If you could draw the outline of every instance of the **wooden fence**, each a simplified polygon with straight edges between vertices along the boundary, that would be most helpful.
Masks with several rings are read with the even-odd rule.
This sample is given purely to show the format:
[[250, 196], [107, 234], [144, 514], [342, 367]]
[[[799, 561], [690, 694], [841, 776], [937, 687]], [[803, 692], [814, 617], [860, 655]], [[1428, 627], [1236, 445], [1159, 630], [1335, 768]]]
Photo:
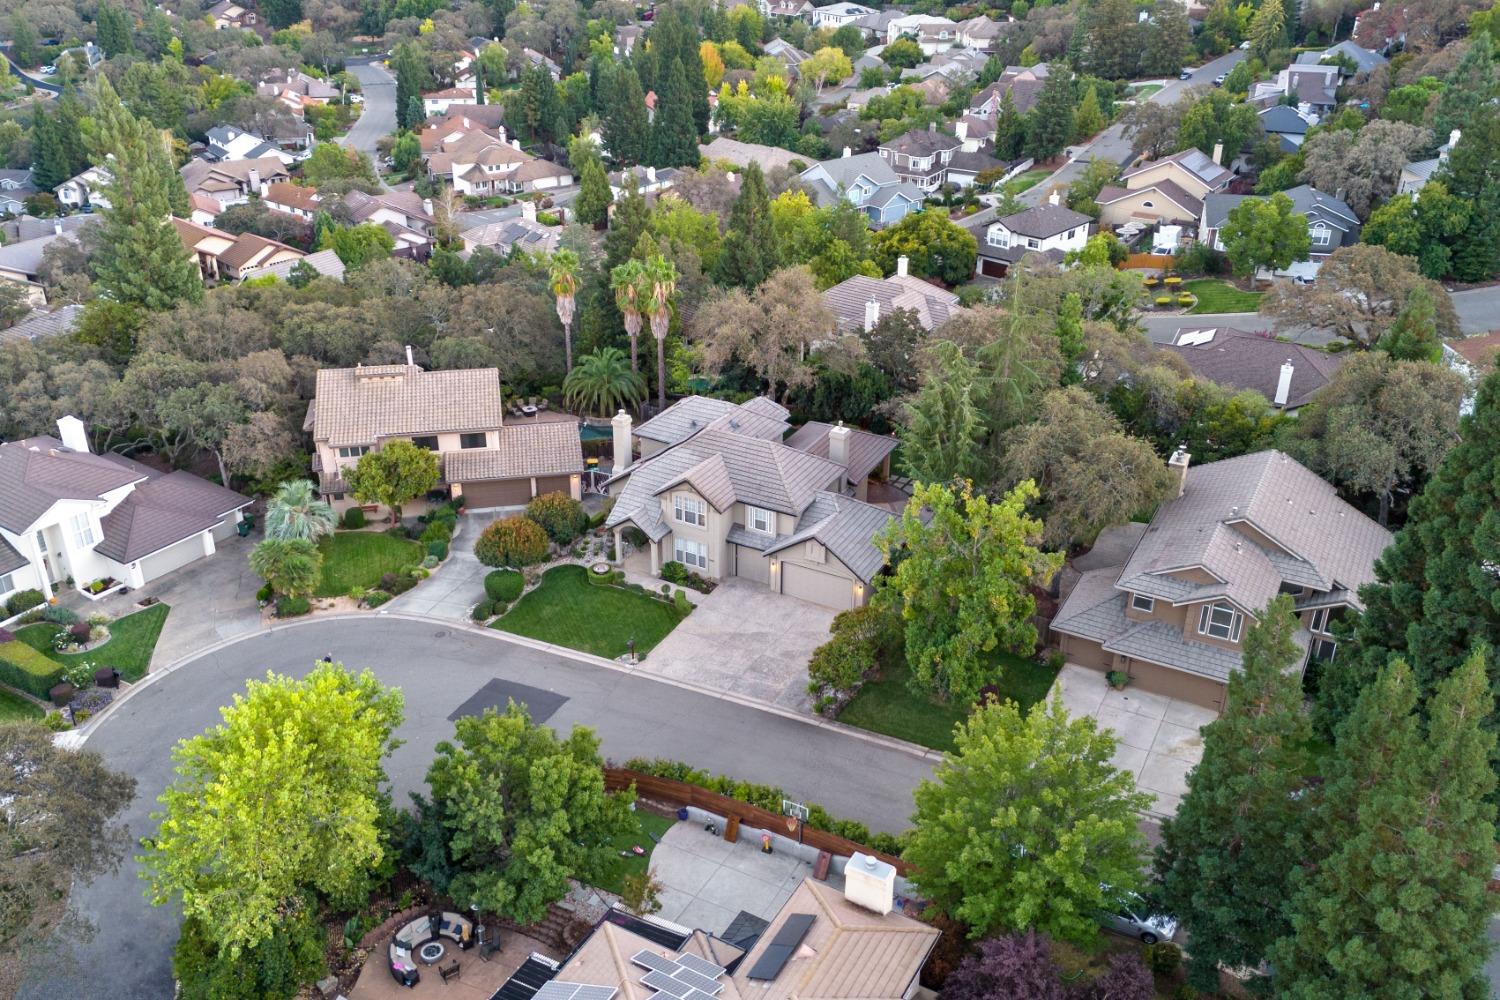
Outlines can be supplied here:
[[900, 858], [879, 852], [867, 846], [803, 824], [799, 837], [796, 820], [714, 792], [694, 784], [658, 777], [627, 769], [605, 767], [604, 772], [606, 788], [614, 792], [635, 785], [639, 797], [675, 806], [688, 806], [726, 817], [736, 817], [743, 824], [799, 839], [801, 843], [832, 854], [846, 857], [856, 852], [873, 855], [895, 866], [898, 873], [905, 876], [912, 868]]
[[1130, 253], [1124, 263], [1119, 266], [1123, 269], [1163, 269], [1172, 266], [1175, 258], [1171, 255], [1165, 254], [1139, 253]]

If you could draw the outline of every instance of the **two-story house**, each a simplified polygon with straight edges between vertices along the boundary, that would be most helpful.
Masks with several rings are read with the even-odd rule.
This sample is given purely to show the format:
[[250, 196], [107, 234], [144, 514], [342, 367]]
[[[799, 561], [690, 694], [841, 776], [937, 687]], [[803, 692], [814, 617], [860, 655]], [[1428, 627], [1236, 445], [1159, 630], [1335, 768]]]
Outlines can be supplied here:
[[[72, 415], [58, 419], [59, 438], [41, 436], [0, 444], [0, 600], [19, 590], [36, 589], [49, 599], [67, 582], [91, 599], [124, 587], [138, 588], [170, 571], [215, 553], [217, 543], [234, 535], [249, 498], [183, 471], [164, 473], [117, 454], [92, 454], [84, 423]], [[101, 579], [108, 585], [96, 595], [85, 589]]]
[[1315, 123], [1315, 119], [1288, 105], [1276, 104], [1257, 113], [1266, 134], [1276, 138], [1281, 151], [1290, 154], [1298, 152], [1305, 140], [1308, 129]]
[[823, 302], [837, 318], [839, 330], [844, 333], [872, 330], [883, 317], [898, 309], [907, 310], [914, 314], [922, 328], [929, 331], [941, 326], [961, 310], [960, 301], [957, 295], [932, 283], [910, 276], [908, 272], [909, 259], [903, 255], [897, 259], [896, 273], [889, 277], [878, 279], [856, 274], [822, 292]]
[[959, 41], [959, 24], [948, 18], [921, 14], [910, 14], [893, 19], [885, 25], [884, 42], [889, 44], [902, 37], [908, 37], [915, 40], [925, 55], [930, 56], [950, 49]]
[[[1361, 226], [1357, 217], [1344, 201], [1303, 183], [1284, 192], [1292, 202], [1293, 212], [1307, 218], [1310, 246], [1305, 266], [1299, 268], [1296, 263], [1288, 273], [1311, 276], [1315, 275], [1323, 260], [1341, 247], [1359, 243]], [[1261, 196], [1214, 193], [1205, 198], [1198, 222], [1198, 240], [1222, 252], [1225, 248], [1220, 235], [1231, 211], [1246, 200], [1262, 200]]]
[[322, 106], [340, 97], [340, 89], [326, 81], [310, 75], [297, 68], [272, 69], [262, 77], [257, 86], [257, 95], [274, 99], [300, 118], [309, 106]]
[[414, 191], [388, 191], [374, 195], [352, 189], [342, 197], [343, 209], [353, 224], [373, 224], [383, 227], [395, 240], [394, 255], [424, 261], [430, 256], [433, 240], [433, 226], [435, 222], [430, 203]]
[[844, 0], [824, 6], [812, 8], [809, 12], [810, 23], [815, 28], [827, 27], [834, 29], [876, 12], [873, 8]]
[[622, 411], [614, 419], [615, 465], [606, 488], [617, 499], [605, 526], [615, 531], [618, 551], [623, 552], [623, 531], [631, 526], [645, 535], [653, 575], [669, 560], [712, 579], [742, 577], [767, 585], [771, 590], [840, 610], [864, 605], [885, 559], [872, 539], [896, 515], [863, 499], [894, 494], [885, 482], [896, 440], [840, 425], [808, 424], [788, 438], [787, 410], [764, 396], [740, 404], [694, 396], [679, 401], [632, 432], [630, 417]]
[[982, 234], [978, 233], [978, 252], [976, 260], [976, 276], [1003, 277], [1010, 267], [1027, 255], [1036, 254], [1054, 262], [1061, 262], [1066, 253], [1083, 249], [1088, 239], [1092, 219], [1061, 204], [1055, 192], [1049, 202], [1024, 211], [997, 219], [984, 227]]
[[107, 168], [91, 166], [73, 177], [58, 184], [54, 189], [54, 194], [60, 205], [66, 208], [75, 209], [90, 206], [98, 208], [109, 208], [109, 203], [104, 191], [114, 178]]
[[1008, 94], [1017, 112], [1024, 115], [1036, 105], [1049, 73], [1049, 67], [1045, 62], [1030, 67], [1008, 66], [996, 81], [978, 92], [971, 99], [968, 113], [986, 119], [993, 120], [998, 116], [1004, 96]]
[[1302, 626], [1293, 638], [1307, 656], [1329, 663], [1338, 655], [1331, 623], [1362, 608], [1357, 588], [1375, 580], [1374, 561], [1391, 542], [1392, 534], [1338, 497], [1334, 487], [1281, 451], [1269, 450], [1189, 468], [1189, 455], [1179, 450], [1168, 463], [1180, 475], [1178, 495], [1158, 508], [1147, 529], [1123, 565], [1086, 571], [1063, 603], [1051, 625], [1069, 662], [1102, 671], [1119, 670], [1144, 690], [1222, 710], [1227, 679], [1240, 667], [1245, 633], [1277, 594], [1291, 594]]
[[878, 154], [890, 163], [901, 180], [910, 182], [926, 192], [935, 191], [944, 183], [948, 166], [954, 155], [962, 150], [964, 142], [958, 136], [938, 131], [935, 123], [925, 130], [912, 130], [879, 146]]
[[1101, 210], [1100, 223], [1120, 227], [1135, 220], [1150, 223], [1195, 224], [1203, 212], [1203, 200], [1211, 193], [1225, 191], [1234, 175], [1220, 164], [1224, 150], [1217, 146], [1212, 157], [1193, 147], [1157, 160], [1145, 161], [1120, 175], [1125, 186], [1105, 186], [1095, 199]]
[[189, 195], [203, 195], [216, 201], [224, 208], [247, 202], [251, 196], [260, 194], [263, 186], [288, 181], [291, 175], [279, 156], [271, 155], [258, 158], [217, 162], [196, 158], [183, 165], [180, 172]]
[[1003, 23], [981, 15], [958, 22], [958, 43], [964, 47], [986, 53], [993, 52], [1001, 36], [1006, 29]]
[[298, 160], [297, 156], [268, 141], [262, 136], [230, 126], [217, 126], [208, 130], [206, 134], [208, 145], [206, 158], [215, 161], [230, 161], [276, 157], [288, 168]]
[[508, 423], [504, 420], [499, 373], [495, 368], [426, 371], [412, 362], [409, 347], [407, 363], [320, 370], [304, 424], [314, 441], [313, 467], [323, 497], [340, 510], [356, 504], [342, 471], [392, 440], [405, 440], [439, 454], [441, 475], [439, 490], [454, 497], [463, 496], [468, 510], [520, 507], [537, 495], [559, 492], [580, 500], [583, 460], [577, 423], [570, 419], [524, 418]]
[[819, 206], [832, 206], [841, 198], [848, 200], [868, 216], [873, 226], [879, 227], [896, 223], [910, 213], [920, 210], [925, 196], [921, 189], [900, 177], [888, 160], [877, 153], [853, 154], [846, 146], [841, 157], [817, 163], [801, 173], [801, 180]]
[[429, 116], [446, 114], [453, 105], [467, 105], [475, 102], [476, 90], [473, 86], [455, 86], [422, 94], [424, 112]]
[[455, 192], [482, 197], [554, 189], [572, 183], [573, 177], [568, 169], [524, 151], [518, 139], [504, 140], [502, 131], [498, 134], [484, 129], [478, 129], [441, 142], [427, 157], [428, 175], [434, 179], [451, 179]]

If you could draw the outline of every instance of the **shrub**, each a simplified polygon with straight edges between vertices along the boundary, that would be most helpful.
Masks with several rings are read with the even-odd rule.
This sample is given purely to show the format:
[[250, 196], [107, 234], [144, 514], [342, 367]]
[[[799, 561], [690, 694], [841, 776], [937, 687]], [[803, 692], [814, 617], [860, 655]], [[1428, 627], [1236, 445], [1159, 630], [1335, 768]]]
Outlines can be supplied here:
[[1157, 306], [1166, 306], [1171, 304], [1171, 296], [1163, 295], [1161, 296], [1157, 296], [1154, 301]]
[[685, 584], [688, 578], [688, 571], [682, 563], [675, 561], [667, 561], [662, 565], [660, 574], [661, 578], [671, 583]]
[[427, 543], [426, 554], [426, 558], [432, 559], [434, 567], [439, 562], [447, 558], [449, 550], [449, 544], [447, 540], [434, 540]]
[[522, 516], [512, 516], [495, 521], [485, 528], [475, 543], [474, 553], [482, 564], [494, 567], [522, 567], [541, 562], [547, 555], [549, 543], [545, 530], [533, 520]]
[[357, 585], [350, 589], [348, 596], [353, 600], [357, 602], [362, 601], [368, 593], [368, 588]]
[[434, 568], [439, 564], [440, 560], [438, 556], [430, 554], [423, 558], [421, 566], [428, 569]]
[[86, 622], [76, 622], [68, 627], [68, 632], [72, 641], [81, 645], [86, 643], [90, 640], [91, 628]]
[[1066, 655], [1060, 650], [1052, 650], [1047, 656], [1047, 665], [1054, 671], [1060, 671], [1066, 662]]
[[1177, 296], [1177, 303], [1181, 306], [1191, 306], [1195, 300], [1193, 295], [1189, 293], [1183, 293]]
[[113, 699], [113, 693], [109, 690], [97, 688], [91, 688], [77, 694], [69, 703], [69, 707], [73, 713], [75, 719], [80, 719], [80, 713], [95, 714], [111, 703]]
[[509, 602], [502, 600], [497, 600], [492, 603], [492, 616], [497, 617], [502, 615], [508, 610], [510, 606]]
[[477, 603], [471, 612], [471, 618], [477, 622], [482, 622], [493, 616], [493, 606], [492, 602], [486, 599]]
[[41, 591], [37, 589], [26, 589], [14, 593], [7, 599], [5, 606], [8, 616], [14, 616], [44, 603], [45, 599]]
[[366, 526], [366, 519], [365, 514], [362, 508], [355, 506], [345, 511], [342, 519], [344, 528], [349, 529], [360, 529]]
[[1051, 939], [1032, 931], [987, 939], [981, 942], [975, 952], [964, 958], [944, 983], [943, 996], [952, 1000], [1063, 1000], [1066, 995], [1052, 953]]
[[430, 571], [424, 567], [418, 566], [409, 568], [408, 573], [414, 580], [419, 581], [426, 579], [430, 576]]
[[485, 594], [493, 601], [513, 601], [519, 597], [524, 587], [524, 579], [521, 574], [512, 570], [494, 570], [487, 574], [484, 580]]
[[392, 595], [386, 591], [375, 589], [366, 593], [364, 599], [365, 605], [369, 608], [375, 608], [387, 602], [391, 599]]
[[406, 573], [386, 573], [380, 578], [379, 589], [394, 597], [409, 590], [416, 585], [416, 580]]
[[61, 712], [48, 712], [44, 717], [42, 723], [44, 727], [53, 732], [62, 732], [70, 730], [72, 726]]
[[676, 590], [673, 595], [673, 601], [674, 607], [679, 614], [686, 615], [692, 610], [692, 606], [684, 590]]
[[85, 660], [73, 662], [64, 666], [62, 679], [79, 690], [83, 690], [93, 684], [97, 667], [93, 662]]
[[527, 504], [526, 515], [542, 527], [551, 541], [559, 545], [566, 545], [570, 543], [586, 530], [589, 520], [580, 502], [561, 492], [538, 495]]
[[277, 601], [276, 608], [276, 616], [284, 618], [293, 617], [308, 613], [311, 607], [309, 601], [302, 597], [290, 597], [284, 596]]
[[881, 605], [871, 604], [842, 612], [836, 616], [831, 627], [832, 638], [815, 650], [808, 666], [810, 695], [832, 699], [830, 707], [851, 697], [882, 662], [889, 662], [895, 657], [901, 642], [901, 627], [898, 615]]
[[1177, 286], [1182, 284], [1182, 278], [1178, 276], [1171, 276], [1164, 279], [1164, 284], [1167, 286]]
[[19, 640], [0, 644], [0, 682], [43, 699], [48, 698], [48, 691], [61, 680], [63, 672], [62, 665]]
[[1145, 961], [1152, 972], [1164, 976], [1172, 976], [1181, 965], [1182, 955], [1180, 950], [1176, 945], [1166, 942], [1160, 942], [1144, 948]]
[[268, 584], [264, 584], [256, 591], [256, 598], [259, 603], [268, 603], [273, 595], [273, 588]]
[[79, 620], [77, 614], [71, 610], [60, 605], [50, 605], [43, 613], [44, 620], [67, 626], [71, 626]]
[[429, 544], [440, 541], [446, 543], [451, 539], [453, 531], [453, 523], [446, 520], [432, 520], [421, 533], [420, 540], [424, 543]]

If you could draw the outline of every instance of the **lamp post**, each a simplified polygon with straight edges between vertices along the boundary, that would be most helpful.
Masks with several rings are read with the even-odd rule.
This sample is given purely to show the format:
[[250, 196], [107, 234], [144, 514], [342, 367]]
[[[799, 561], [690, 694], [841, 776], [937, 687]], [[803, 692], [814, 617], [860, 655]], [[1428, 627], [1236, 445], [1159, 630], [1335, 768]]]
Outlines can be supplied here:
[[476, 941], [482, 958], [485, 954], [484, 947], [485, 928], [479, 920], [480, 914], [480, 909], [479, 905], [476, 901], [471, 903], [469, 908], [472, 916], [471, 919], [475, 929]]

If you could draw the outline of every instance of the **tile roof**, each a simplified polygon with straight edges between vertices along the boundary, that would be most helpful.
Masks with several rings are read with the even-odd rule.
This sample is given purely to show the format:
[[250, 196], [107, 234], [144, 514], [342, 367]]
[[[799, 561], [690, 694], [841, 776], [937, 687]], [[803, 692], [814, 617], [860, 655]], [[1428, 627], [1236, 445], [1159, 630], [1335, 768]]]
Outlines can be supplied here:
[[1291, 410], [1306, 404], [1315, 393], [1326, 385], [1344, 362], [1345, 355], [1328, 353], [1297, 344], [1284, 343], [1271, 338], [1228, 328], [1208, 329], [1183, 327], [1176, 332], [1173, 343], [1161, 348], [1176, 353], [1186, 361], [1196, 375], [1230, 389], [1255, 391], [1274, 403], [1283, 363], [1291, 361], [1293, 372], [1285, 408]]
[[281, 242], [253, 233], [246, 232], [234, 237], [234, 244], [220, 253], [217, 260], [223, 265], [237, 270], [266, 256], [272, 256], [282, 251], [286, 251], [296, 254], [299, 259], [304, 256], [302, 251]]
[[334, 250], [320, 250], [295, 260], [282, 260], [259, 269], [256, 276], [274, 275], [282, 280], [287, 280], [300, 262], [313, 268], [320, 275], [334, 278], [342, 282], [345, 274], [345, 266]]
[[[858, 428], [846, 428], [849, 432], [846, 480], [856, 486], [866, 480], [869, 476], [900, 443], [895, 437], [880, 435]], [[834, 425], [810, 420], [782, 442], [789, 447], [825, 458], [829, 457], [829, 435]]]
[[[251, 170], [257, 171], [260, 181], [266, 183], [288, 179], [290, 175], [286, 167], [277, 156], [266, 156], [258, 158], [215, 162], [198, 159], [191, 160], [181, 168], [180, 173], [189, 192], [199, 189], [221, 189], [224, 181], [233, 186], [248, 187]], [[209, 182], [218, 179], [222, 183], [216, 187]]]
[[931, 330], [942, 325], [960, 309], [958, 296], [939, 287], [913, 277], [897, 275], [882, 279], [856, 275], [822, 292], [824, 302], [836, 315], [842, 330], [862, 329], [865, 317], [866, 304], [872, 299], [879, 303], [882, 316], [895, 309], [909, 309], [915, 312], [924, 329]]
[[317, 374], [312, 431], [314, 439], [334, 447], [372, 445], [385, 438], [496, 429], [504, 425], [499, 373], [495, 368], [425, 371], [413, 365], [383, 365], [319, 370]]
[[69, 304], [51, 312], [33, 313], [14, 326], [0, 332], [0, 343], [15, 343], [23, 340], [32, 341], [71, 332], [85, 308], [79, 304]]
[[265, 190], [262, 200], [311, 212], [318, 211], [320, 199], [316, 189], [284, 181], [271, 184]]
[[559, 421], [539, 423], [514, 423], [500, 427], [498, 447], [445, 452], [442, 456], [444, 480], [458, 483], [580, 473], [584, 466], [578, 426], [572, 422]]
[[[762, 436], [779, 442], [789, 426], [786, 422], [787, 410], [766, 397], [757, 397], [744, 404], [735, 404], [727, 400], [692, 395], [679, 400], [657, 415], [636, 427], [633, 432], [636, 436], [670, 445], [678, 443], [705, 429], [719, 418], [742, 411], [738, 416], [739, 424], [754, 423]], [[767, 420], [780, 425], [777, 429], [767, 424]]]
[[102, 536], [94, 551], [119, 563], [130, 563], [215, 526], [227, 515], [250, 504], [252, 499], [181, 470], [150, 478], [140, 484], [122, 501], [101, 519]]
[[795, 533], [778, 538], [763, 550], [769, 555], [809, 540], [816, 540], [862, 581], [869, 584], [885, 565], [885, 557], [872, 539], [898, 516], [892, 512], [831, 491], [821, 491], [816, 495], [812, 504], [801, 514]]

